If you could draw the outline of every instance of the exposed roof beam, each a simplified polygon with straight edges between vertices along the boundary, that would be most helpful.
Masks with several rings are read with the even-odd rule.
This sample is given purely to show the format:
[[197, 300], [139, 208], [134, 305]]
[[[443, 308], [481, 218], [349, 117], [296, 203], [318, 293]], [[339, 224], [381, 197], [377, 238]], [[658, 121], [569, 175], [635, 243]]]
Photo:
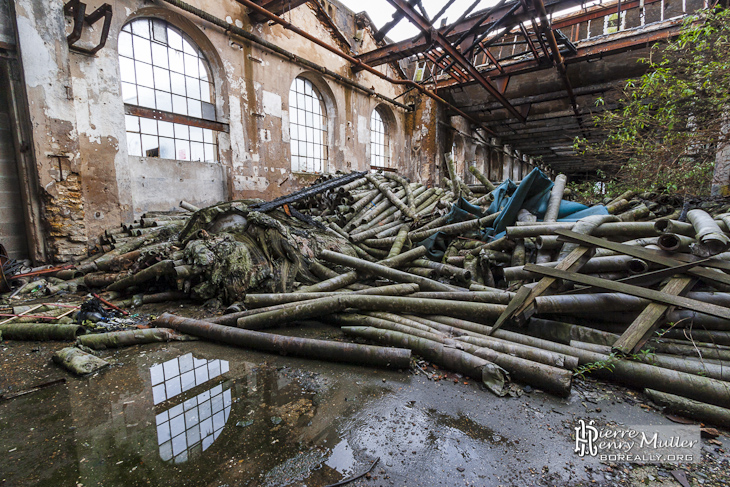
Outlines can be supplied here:
[[525, 117], [516, 109], [512, 106], [497, 88], [493, 86], [490, 80], [482, 75], [474, 65], [468, 60], [441, 34], [437, 31], [433, 29], [429, 22], [404, 0], [388, 0], [388, 2], [399, 10], [417, 27], [422, 31], [429, 34], [433, 42], [443, 49], [459, 66], [469, 73], [472, 78], [483, 87], [506, 109], [519, 120], [524, 121]]
[[583, 130], [583, 120], [578, 107], [576, 96], [574, 92], [569, 78], [567, 74], [567, 69], [553, 30], [549, 21], [547, 15], [543, 0], [532, 0], [533, 6], [539, 15], [540, 21], [540, 30], [544, 33], [547, 38], [554, 64], [562, 80], [572, 107], [581, 128]]
[[[375, 66], [386, 63], [393, 62], [429, 49], [432, 45], [427, 36], [420, 35], [411, 39], [392, 44], [361, 54], [358, 59], [371, 66]], [[487, 19], [482, 19], [482, 12], [478, 12], [458, 23], [453, 24], [433, 31], [441, 33], [451, 30], [445, 37], [452, 42], [464, 33], [472, 29], [476, 24], [483, 28], [504, 16], [519, 0], [515, 0], [506, 4], [494, 12]], [[549, 14], [581, 5], [583, 0], [548, 0], [545, 5]], [[515, 15], [513, 25], [530, 19], [533, 15], [521, 9]], [[480, 24], [476, 23], [481, 20]]]
[[[558, 100], [566, 98], [568, 95], [566, 90], [558, 91], [511, 99], [509, 101], [513, 106], [517, 106], [529, 104], [535, 104]], [[601, 93], [615, 89], [617, 83], [604, 83], [576, 88], [574, 92], [576, 96], [585, 96], [597, 93]], [[488, 111], [500, 109], [500, 105], [496, 103], [488, 103], [476, 105], [459, 107], [464, 111], [468, 113], [479, 111]]]
[[[291, 10], [307, 2], [307, 0], [263, 0], [263, 1], [256, 2], [262, 7], [276, 15], [280, 15], [287, 11]], [[256, 12], [250, 12], [250, 19], [255, 22], [264, 22], [268, 20], [266, 17]]]
[[[624, 31], [593, 42], [583, 43], [582, 47], [578, 46], [576, 55], [565, 58], [565, 64], [569, 65], [607, 56], [617, 54], [636, 49], [647, 47], [656, 42], [673, 38], [679, 34], [682, 26], [683, 18], [661, 22], [653, 26], [628, 31]], [[551, 65], [537, 65], [534, 60], [530, 60], [517, 62], [510, 64], [502, 65], [503, 71], [495, 69], [484, 70], [482, 74], [491, 78], [496, 79], [505, 76], [514, 76], [551, 68]], [[459, 84], [449, 80], [437, 82], [437, 89], [443, 89]]]

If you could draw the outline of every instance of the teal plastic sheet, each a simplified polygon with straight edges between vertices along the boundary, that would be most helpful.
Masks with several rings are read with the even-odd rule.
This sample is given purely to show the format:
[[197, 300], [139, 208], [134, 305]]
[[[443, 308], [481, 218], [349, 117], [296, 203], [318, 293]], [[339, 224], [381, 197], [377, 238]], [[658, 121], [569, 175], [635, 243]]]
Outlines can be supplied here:
[[[446, 223], [455, 223], [482, 217], [503, 210], [494, 222], [492, 227], [484, 229], [481, 233], [482, 240], [491, 241], [504, 235], [506, 227], [513, 226], [516, 222], [519, 211], [524, 209], [535, 215], [541, 222], [546, 212], [552, 188], [554, 184], [540, 169], [534, 168], [518, 185], [509, 179], [500, 184], [493, 192], [494, 199], [485, 214], [480, 207], [471, 204], [462, 198], [453, 204]], [[589, 206], [566, 200], [562, 200], [558, 214], [558, 222], [573, 222], [585, 217], [595, 215], [607, 215], [609, 211], [602, 205]], [[453, 238], [440, 232], [416, 244], [426, 246], [428, 258], [435, 261], [441, 261], [445, 251]]]
[[479, 206], [473, 205], [468, 202], [461, 196], [458, 201], [452, 205], [451, 209], [447, 217], [446, 224], [458, 223], [476, 218], [480, 218], [486, 215]]
[[437, 262], [441, 262], [444, 256], [446, 250], [452, 239], [452, 237], [448, 236], [442, 232], [437, 232], [437, 233], [418, 243], [416, 246], [422, 245], [426, 247], [427, 250], [426, 257], [431, 260]]
[[[502, 212], [495, 221], [493, 227], [485, 229], [482, 235], [485, 239], [490, 237], [497, 238], [503, 235], [506, 227], [514, 225], [517, 219], [517, 215], [522, 208], [537, 216], [538, 221], [542, 221], [546, 212], [551, 190], [554, 184], [540, 169], [535, 168], [522, 180], [519, 186], [508, 179], [493, 191], [494, 199], [488, 210], [489, 215], [502, 209]], [[596, 215], [608, 215], [607, 209], [602, 205], [589, 207], [579, 203], [562, 200], [558, 214], [558, 222], [571, 222], [587, 216]]]

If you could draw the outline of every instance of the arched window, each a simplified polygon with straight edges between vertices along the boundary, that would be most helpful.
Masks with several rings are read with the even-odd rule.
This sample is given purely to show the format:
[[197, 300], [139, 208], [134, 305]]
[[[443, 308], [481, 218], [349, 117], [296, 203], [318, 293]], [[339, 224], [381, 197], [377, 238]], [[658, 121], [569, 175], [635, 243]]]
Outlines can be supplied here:
[[290, 87], [289, 102], [291, 162], [293, 172], [309, 172], [318, 173], [323, 172], [328, 157], [327, 136], [327, 116], [322, 96], [313, 84], [307, 78], [297, 77]]
[[392, 168], [390, 153], [390, 141], [388, 127], [385, 123], [381, 114], [377, 108], [372, 111], [370, 123], [370, 153], [371, 151], [370, 165], [375, 168]]
[[214, 88], [209, 66], [205, 57], [185, 33], [163, 20], [140, 18], [132, 21], [125, 25], [119, 35], [119, 58], [129, 155], [183, 160], [213, 162], [217, 161], [217, 133], [212, 127], [216, 117], [214, 101]]

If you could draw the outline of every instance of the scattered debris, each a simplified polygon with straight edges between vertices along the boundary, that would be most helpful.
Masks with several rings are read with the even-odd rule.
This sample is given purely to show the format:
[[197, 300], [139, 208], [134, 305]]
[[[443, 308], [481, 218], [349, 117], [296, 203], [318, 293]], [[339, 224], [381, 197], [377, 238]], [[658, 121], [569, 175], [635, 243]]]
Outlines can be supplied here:
[[53, 361], [59, 364], [76, 375], [86, 375], [96, 371], [109, 365], [110, 363], [91, 354], [74, 347], [67, 347], [53, 354]]
[[[236, 201], [199, 209], [182, 203], [191, 212], [147, 213], [135, 223], [103, 234], [97, 253], [71, 268], [44, 275], [48, 284], [18, 283], [22, 289], [67, 290], [76, 289], [105, 290], [84, 303], [75, 320], [98, 323], [87, 331], [111, 331], [109, 313], [120, 313], [146, 303], [191, 299], [229, 307], [229, 313], [203, 321], [164, 314], [152, 324], [208, 339], [284, 353], [407, 368], [411, 349], [437, 366], [479, 380], [498, 395], [512, 394], [511, 378], [530, 388], [567, 396], [575, 378], [591, 375], [650, 390], [646, 393], [669, 412], [727, 426], [728, 372], [724, 366], [730, 359], [730, 289], [728, 239], [729, 207], [700, 203], [686, 214], [690, 222], [679, 221], [684, 202], [660, 194], [629, 192], [591, 207], [566, 199], [565, 178], [559, 175], [555, 184], [536, 168], [518, 184], [508, 180], [496, 186], [471, 167], [480, 185], [467, 185], [452, 174], [442, 188], [429, 188], [392, 174], [354, 174], [322, 177], [308, 188], [267, 203], [259, 200]], [[255, 331], [300, 323], [312, 319], [340, 326], [347, 336], [408, 350], [299, 339]], [[84, 346], [100, 348], [179, 338], [167, 331], [135, 330], [141, 322], [127, 318], [118, 334], [84, 335], [77, 340]], [[441, 376], [415, 364], [414, 369], [437, 381]], [[19, 310], [7, 319], [21, 320], [33, 310]]]

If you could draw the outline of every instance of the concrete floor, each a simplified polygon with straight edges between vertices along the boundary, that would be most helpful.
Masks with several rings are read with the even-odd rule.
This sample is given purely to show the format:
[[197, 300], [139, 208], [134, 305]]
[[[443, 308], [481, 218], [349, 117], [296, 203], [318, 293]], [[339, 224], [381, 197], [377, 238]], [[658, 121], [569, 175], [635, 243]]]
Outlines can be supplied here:
[[[578, 419], [646, 425], [673, 424], [664, 415], [643, 405], [642, 395], [616, 386], [590, 381], [576, 381], [572, 395], [565, 400], [529, 388], [519, 397], [498, 398], [473, 381], [451, 375], [435, 382], [418, 372], [380, 370], [259, 353], [205, 342], [177, 342], [147, 345], [101, 353], [113, 366], [90, 376], [76, 379], [50, 361], [51, 353], [69, 344], [54, 342], [2, 342], [0, 393], [18, 391], [46, 381], [65, 377], [68, 382], [0, 403], [0, 486], [128, 486], [141, 485], [222, 486], [325, 486], [362, 472], [379, 458], [370, 475], [348, 484], [355, 486], [681, 485], [668, 475], [673, 466], [606, 465], [574, 453], [573, 427]], [[703, 442], [703, 464], [686, 466], [692, 485], [730, 485], [729, 441], [722, 435], [722, 448]], [[309, 329], [306, 334], [329, 337], [337, 336], [337, 330]]]

